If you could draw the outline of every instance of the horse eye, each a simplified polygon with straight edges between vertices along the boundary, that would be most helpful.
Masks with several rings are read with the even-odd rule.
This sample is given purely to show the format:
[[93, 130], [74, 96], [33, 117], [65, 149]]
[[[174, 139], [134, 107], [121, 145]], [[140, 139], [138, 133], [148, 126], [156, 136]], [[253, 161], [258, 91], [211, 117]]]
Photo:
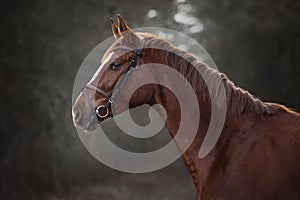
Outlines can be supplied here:
[[119, 69], [122, 65], [121, 63], [113, 63], [111, 64], [110, 65], [110, 69], [115, 70]]

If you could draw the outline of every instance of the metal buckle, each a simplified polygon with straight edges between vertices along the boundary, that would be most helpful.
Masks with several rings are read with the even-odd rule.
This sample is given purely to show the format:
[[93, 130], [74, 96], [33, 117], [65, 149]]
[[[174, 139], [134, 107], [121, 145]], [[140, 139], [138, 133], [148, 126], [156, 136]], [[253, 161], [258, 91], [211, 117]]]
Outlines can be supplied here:
[[[105, 105], [101, 105], [96, 108], [96, 113], [98, 117], [102, 119], [107, 117], [109, 113], [109, 111], [108, 107], [104, 106]], [[105, 110], [105, 114], [102, 115], [101, 112], [101, 110], [105, 109], [103, 110]]]

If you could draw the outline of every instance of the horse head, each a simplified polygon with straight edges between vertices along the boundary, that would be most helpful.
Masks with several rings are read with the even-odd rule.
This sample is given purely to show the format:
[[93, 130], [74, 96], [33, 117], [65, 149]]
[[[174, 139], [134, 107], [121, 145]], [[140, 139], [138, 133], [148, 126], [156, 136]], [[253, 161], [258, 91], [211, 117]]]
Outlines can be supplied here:
[[[87, 131], [96, 130], [97, 124], [108, 118], [113, 116], [112, 107], [112, 103], [116, 114], [120, 113], [129, 107], [131, 108], [145, 104], [149, 104], [153, 98], [154, 90], [154, 85], [146, 85], [136, 90], [130, 97], [125, 88], [131, 87], [141, 79], [150, 78], [151, 74], [147, 72], [147, 68], [142, 68], [141, 66], [146, 60], [146, 49], [145, 51], [146, 40], [141, 33], [135, 33], [130, 29], [123, 18], [118, 14], [118, 27], [111, 18], [112, 31], [115, 38], [115, 41], [107, 50], [102, 59], [100, 66], [90, 81], [85, 86], [72, 107], [72, 112], [74, 125]], [[121, 103], [125, 101], [114, 101], [117, 99], [129, 99], [129, 106]]]

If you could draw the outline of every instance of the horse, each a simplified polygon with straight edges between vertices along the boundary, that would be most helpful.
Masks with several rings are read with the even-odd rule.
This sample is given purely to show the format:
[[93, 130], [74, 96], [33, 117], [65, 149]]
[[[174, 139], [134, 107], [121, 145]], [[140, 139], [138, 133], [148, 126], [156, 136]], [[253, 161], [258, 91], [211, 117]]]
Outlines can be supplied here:
[[[151, 74], [150, 67], [142, 67], [146, 64], [158, 63], [169, 67], [179, 72], [189, 83], [195, 92], [201, 113], [201, 121], [195, 122], [190, 115], [189, 123], [199, 123], [196, 135], [192, 143], [182, 155], [184, 161], [193, 179], [197, 200], [226, 199], [300, 199], [300, 114], [279, 104], [264, 102], [253, 96], [248, 92], [238, 87], [223, 74], [207, 65], [188, 53], [175, 47], [165, 40], [153, 34], [133, 31], [127, 24], [121, 15], [117, 15], [118, 19], [118, 25], [111, 19], [112, 31], [116, 41], [111, 45], [103, 56], [101, 67], [79, 95], [72, 108], [74, 125], [87, 131], [93, 131], [100, 123], [113, 116], [111, 105], [116, 96], [129, 99], [129, 109], [146, 104], [151, 105], [158, 104], [164, 107], [167, 116], [164, 124], [170, 134], [174, 139], [180, 120], [180, 112], [178, 106], [178, 102], [171, 91], [166, 88], [156, 84], [148, 84], [138, 89], [129, 98], [126, 89], [141, 80], [152, 76], [155, 80], [155, 75]], [[217, 98], [220, 84], [224, 86], [226, 93], [226, 115], [224, 125], [220, 137], [210, 153], [203, 158], [199, 158], [198, 154], [210, 121], [212, 103], [209, 97], [208, 87], [214, 87]], [[120, 113], [127, 109], [122, 103], [114, 104], [116, 114]], [[200, 67], [205, 77], [195, 70], [195, 66]], [[188, 112], [193, 113], [193, 105]], [[163, 51], [161, 47], [171, 51]], [[136, 68], [140, 68], [137, 73]]]

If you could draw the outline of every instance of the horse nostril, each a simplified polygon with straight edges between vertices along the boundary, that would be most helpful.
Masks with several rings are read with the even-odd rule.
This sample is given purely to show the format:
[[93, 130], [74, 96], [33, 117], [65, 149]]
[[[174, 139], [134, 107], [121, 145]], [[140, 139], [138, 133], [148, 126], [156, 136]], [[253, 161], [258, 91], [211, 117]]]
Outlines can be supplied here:
[[81, 117], [81, 113], [79, 107], [74, 113], [73, 117], [75, 122], [78, 122]]

